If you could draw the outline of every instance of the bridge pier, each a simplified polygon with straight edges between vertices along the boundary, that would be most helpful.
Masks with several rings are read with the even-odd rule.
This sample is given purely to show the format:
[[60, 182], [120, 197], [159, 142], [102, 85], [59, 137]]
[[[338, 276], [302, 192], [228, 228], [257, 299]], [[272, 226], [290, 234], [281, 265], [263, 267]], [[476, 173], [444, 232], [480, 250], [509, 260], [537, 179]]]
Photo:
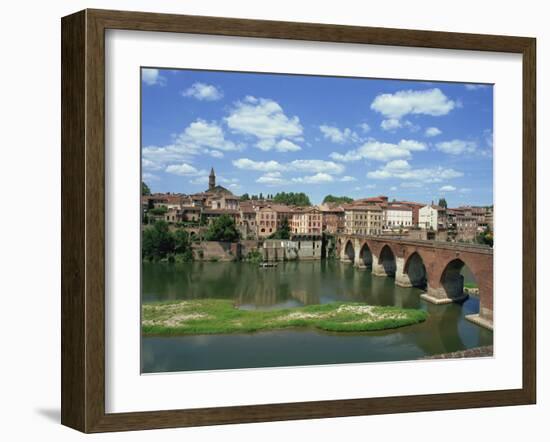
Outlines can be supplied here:
[[362, 245], [360, 240], [356, 239], [354, 243], [354, 250], [355, 254], [354, 261], [354, 266], [359, 269], [367, 269], [367, 265], [364, 260], [362, 254]]
[[380, 276], [387, 277], [388, 275], [379, 257], [374, 254], [372, 254], [372, 274], [376, 276]]
[[404, 287], [408, 288], [413, 286], [413, 285], [408, 274], [404, 272], [405, 261], [403, 257], [396, 257], [396, 262], [395, 283], [397, 286]]
[[436, 304], [444, 304], [463, 301], [469, 296], [463, 292], [463, 284], [464, 278], [460, 273], [447, 278], [444, 284], [428, 280], [427, 293], [421, 295], [421, 298], [429, 302]]
[[344, 241], [341, 247], [340, 248], [340, 261], [346, 263], [350, 263], [352, 262], [350, 258], [348, 257], [347, 252], [347, 240], [344, 240]]

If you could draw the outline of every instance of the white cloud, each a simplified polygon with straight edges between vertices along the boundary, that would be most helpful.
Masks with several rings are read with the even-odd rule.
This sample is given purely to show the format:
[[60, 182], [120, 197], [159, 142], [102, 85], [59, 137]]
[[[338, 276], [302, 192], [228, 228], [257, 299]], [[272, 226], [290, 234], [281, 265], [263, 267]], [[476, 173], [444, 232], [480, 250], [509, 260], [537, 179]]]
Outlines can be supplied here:
[[204, 170], [199, 171], [194, 167], [186, 163], [183, 163], [178, 165], [175, 164], [167, 166], [165, 170], [168, 174], [169, 173], [182, 176], [193, 176], [206, 173]]
[[160, 178], [156, 175], [146, 172], [145, 171], [142, 175], [142, 180], [146, 182], [154, 181], [158, 181]]
[[484, 89], [490, 86], [483, 84], [465, 84], [465, 87], [466, 89], [471, 91], [480, 89]]
[[406, 139], [402, 139], [398, 144], [399, 147], [410, 151], [423, 151], [427, 149], [427, 147], [425, 143], [414, 140]]
[[245, 158], [241, 158], [232, 162], [234, 166], [240, 169], [266, 172], [285, 171], [292, 171], [321, 172], [336, 174], [342, 173], [345, 169], [343, 165], [331, 161], [317, 160], [297, 160], [287, 163], [280, 163], [274, 160], [266, 161], [256, 161]]
[[[310, 184], [335, 181], [332, 175], [337, 175], [341, 173], [345, 170], [344, 166], [331, 161], [317, 160], [296, 160], [286, 163], [280, 163], [274, 160], [266, 161], [256, 161], [246, 158], [241, 158], [232, 162], [234, 166], [240, 169], [263, 172], [264, 174], [255, 181], [259, 183], [273, 186], [287, 184], [290, 182]], [[308, 172], [314, 174], [302, 177], [286, 178], [281, 174], [283, 173]], [[341, 181], [350, 181], [355, 180], [353, 177], [343, 177]]]
[[360, 127], [365, 133], [370, 131], [371, 129], [371, 128], [368, 123], [364, 122], [359, 125]]
[[213, 101], [220, 100], [223, 96], [223, 92], [217, 88], [215, 86], [199, 82], [195, 82], [191, 87], [181, 93], [186, 97], [192, 97], [198, 100], [203, 101]]
[[405, 161], [391, 161], [381, 168], [377, 170], [368, 172], [366, 177], [374, 179], [398, 179], [406, 181], [418, 181], [426, 183], [433, 183], [463, 176], [462, 172], [449, 168], [445, 168], [441, 167], [414, 169]]
[[461, 193], [467, 193], [471, 192], [472, 189], [470, 188], [460, 188], [459, 191]]
[[192, 123], [181, 133], [173, 137], [173, 143], [163, 146], [147, 146], [142, 149], [142, 166], [150, 170], [158, 170], [171, 163], [192, 162], [194, 157], [201, 154], [207, 154], [216, 158], [222, 157], [223, 153], [218, 151], [232, 151], [241, 150], [242, 146], [234, 143], [225, 138], [222, 128], [215, 122], [209, 122], [199, 119]]
[[263, 150], [270, 150], [274, 148], [284, 151], [286, 145], [288, 151], [288, 143], [283, 143], [283, 147], [279, 144], [283, 139], [287, 140], [302, 141], [303, 129], [297, 116], [289, 117], [284, 113], [282, 107], [276, 102], [270, 99], [259, 98], [247, 96], [244, 100], [236, 103], [229, 116], [224, 119], [229, 128], [235, 133], [256, 137], [258, 141], [257, 147]]
[[326, 183], [334, 181], [334, 178], [330, 175], [326, 173], [317, 173], [317, 174], [309, 176], [299, 177], [296, 178], [292, 178], [292, 181], [298, 183], [311, 184], [315, 184]]
[[222, 158], [224, 157], [224, 153], [220, 151], [216, 150], [205, 150], [205, 153], [209, 155], [214, 158]]
[[350, 182], [357, 181], [357, 178], [356, 178], [352, 176], [345, 176], [340, 179], [341, 182]]
[[393, 186], [388, 190], [392, 191], [396, 191], [397, 189], [397, 187], [395, 186]]
[[440, 187], [439, 191], [446, 192], [451, 192], [456, 190], [456, 187], [455, 187], [451, 185], [445, 185], [441, 187]]
[[435, 127], [428, 127], [425, 131], [425, 136], [428, 137], [434, 137], [439, 135], [443, 133], [442, 132], [439, 128]]
[[164, 86], [166, 83], [166, 78], [159, 74], [159, 69], [149, 68], [145, 68], [141, 70], [142, 81], [147, 85], [151, 86], [155, 85]]
[[143, 167], [152, 170], [159, 170], [164, 168], [166, 164], [184, 161], [192, 161], [193, 156], [199, 153], [197, 146], [186, 144], [178, 144], [180, 143], [163, 146], [147, 146], [142, 149], [142, 161]]
[[382, 121], [380, 125], [381, 128], [386, 131], [395, 131], [396, 129], [405, 128], [412, 132], [416, 132], [420, 130], [420, 126], [416, 125], [407, 119], [403, 122], [396, 118], [390, 118]]
[[236, 183], [232, 183], [228, 185], [229, 188], [235, 191], [240, 190], [242, 187], [242, 185]]
[[376, 184], [368, 184], [364, 187], [367, 189], [373, 189], [377, 187]]
[[343, 165], [330, 161], [312, 159], [308, 160], [295, 160], [287, 164], [290, 170], [302, 171], [318, 173], [321, 172], [333, 174], [339, 174], [344, 172], [345, 168]]
[[257, 161], [251, 160], [247, 158], [241, 158], [232, 162], [234, 166], [240, 169], [249, 170], [259, 171], [264, 172], [270, 172], [281, 171], [285, 170], [285, 166], [278, 162], [273, 160], [267, 161]]
[[440, 142], [436, 144], [436, 148], [440, 151], [452, 155], [459, 155], [465, 153], [471, 153], [475, 151], [477, 146], [475, 142], [455, 139], [451, 141]]
[[147, 158], [142, 158], [142, 168], [145, 170], [155, 171], [163, 169], [162, 168], [162, 166], [155, 162]]
[[380, 126], [383, 130], [387, 131], [391, 131], [402, 127], [402, 125], [399, 119], [395, 118], [390, 118], [392, 119], [386, 119], [381, 122]]
[[264, 184], [270, 186], [279, 186], [288, 184], [288, 181], [282, 178], [282, 176], [280, 172], [268, 172], [263, 175], [256, 180], [257, 183]]
[[241, 148], [231, 141], [225, 139], [222, 128], [214, 121], [210, 122], [210, 123], [204, 120], [198, 119], [187, 127], [181, 137], [183, 142], [192, 142], [198, 145], [213, 148], [220, 150], [227, 151], [239, 150]]
[[323, 134], [325, 138], [335, 143], [341, 144], [347, 142], [356, 142], [360, 140], [359, 136], [355, 132], [348, 128], [342, 130], [337, 127], [326, 125], [321, 125], [319, 128]]
[[265, 139], [261, 140], [257, 143], [257, 147], [264, 151], [268, 151], [273, 149], [280, 152], [284, 152], [297, 151], [301, 150], [301, 147], [290, 141], [285, 139], [279, 140], [281, 141], [276, 142], [272, 139]]
[[331, 153], [330, 157], [335, 160], [344, 162], [357, 161], [363, 159], [368, 159], [387, 162], [391, 160], [400, 158], [411, 159], [411, 151], [420, 151], [428, 149], [426, 144], [418, 141], [403, 139], [397, 144], [381, 142], [371, 139], [358, 148], [342, 154], [335, 152]]
[[407, 90], [397, 92], [393, 94], [382, 94], [377, 96], [371, 104], [372, 109], [391, 119], [399, 119], [408, 114], [424, 114], [434, 116], [446, 115], [456, 106], [455, 102], [446, 97], [440, 89], [436, 88], [419, 91]]
[[383, 167], [387, 170], [407, 170], [411, 168], [410, 164], [405, 160], [394, 160], [389, 162]]

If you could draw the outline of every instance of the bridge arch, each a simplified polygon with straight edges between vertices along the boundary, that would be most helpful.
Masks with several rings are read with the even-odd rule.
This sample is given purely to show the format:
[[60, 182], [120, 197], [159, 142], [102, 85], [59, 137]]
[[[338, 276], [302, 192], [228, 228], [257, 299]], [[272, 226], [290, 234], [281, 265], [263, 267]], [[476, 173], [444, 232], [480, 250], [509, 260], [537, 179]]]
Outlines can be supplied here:
[[[440, 285], [446, 297], [452, 300], [463, 300], [468, 296], [464, 291], [464, 277], [462, 273], [463, 269], [467, 267], [473, 275], [473, 269], [470, 268], [462, 258], [455, 258], [448, 262], [440, 276]], [[474, 274], [474, 278], [477, 279]]]
[[410, 283], [413, 287], [425, 288], [427, 284], [427, 273], [423, 258], [417, 251], [415, 251], [409, 255], [405, 263], [404, 269], [404, 273], [408, 276]]
[[346, 242], [344, 250], [344, 256], [346, 260], [352, 263], [354, 263], [355, 257], [355, 251], [352, 240], [350, 239]]
[[378, 258], [378, 262], [376, 266], [373, 266], [374, 273], [381, 276], [395, 276], [396, 268], [396, 256], [394, 252], [391, 247], [386, 243], [380, 250]]
[[368, 243], [364, 242], [361, 246], [359, 257], [359, 264], [358, 262], [359, 267], [369, 268], [372, 269], [373, 261], [373, 255]]

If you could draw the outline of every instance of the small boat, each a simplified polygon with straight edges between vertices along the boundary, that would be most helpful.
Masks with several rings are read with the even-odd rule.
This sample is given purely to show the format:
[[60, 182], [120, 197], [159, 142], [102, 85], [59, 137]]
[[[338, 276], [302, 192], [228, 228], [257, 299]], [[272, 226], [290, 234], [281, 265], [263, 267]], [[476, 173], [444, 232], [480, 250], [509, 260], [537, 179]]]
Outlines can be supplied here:
[[259, 264], [260, 269], [261, 268], [264, 268], [277, 267], [277, 262], [263, 262]]

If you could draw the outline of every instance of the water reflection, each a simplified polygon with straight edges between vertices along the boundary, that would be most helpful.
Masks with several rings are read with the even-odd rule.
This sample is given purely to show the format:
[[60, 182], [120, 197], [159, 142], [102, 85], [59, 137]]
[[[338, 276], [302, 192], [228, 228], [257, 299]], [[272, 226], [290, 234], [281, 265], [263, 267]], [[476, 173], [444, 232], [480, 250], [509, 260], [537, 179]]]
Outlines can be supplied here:
[[420, 299], [421, 289], [396, 287], [393, 278], [371, 276], [371, 271], [355, 269], [351, 265], [334, 261], [301, 262], [279, 263], [278, 268], [262, 269], [251, 263], [230, 263], [142, 264], [142, 299], [146, 302], [185, 299], [212, 298], [234, 299], [239, 308], [252, 309], [270, 309], [342, 301], [363, 302], [374, 305], [388, 305], [429, 310], [430, 318], [422, 324], [383, 332], [357, 334], [328, 333], [310, 330], [287, 330], [237, 335], [166, 337], [145, 337], [142, 341], [142, 368], [144, 372], [180, 371], [187, 370], [281, 366], [406, 360], [434, 354], [450, 352], [492, 343], [492, 333], [465, 320], [464, 315], [479, 311], [479, 300], [471, 296], [464, 304], [432, 305]]

